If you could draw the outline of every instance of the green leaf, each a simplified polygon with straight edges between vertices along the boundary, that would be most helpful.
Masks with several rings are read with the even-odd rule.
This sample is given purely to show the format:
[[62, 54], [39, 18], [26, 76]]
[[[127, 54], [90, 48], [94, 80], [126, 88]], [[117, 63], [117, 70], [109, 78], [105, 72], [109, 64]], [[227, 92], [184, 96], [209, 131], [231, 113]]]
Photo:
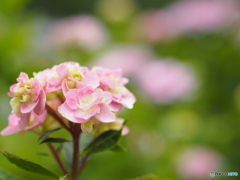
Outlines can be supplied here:
[[63, 154], [67, 164], [71, 169], [72, 167], [72, 163], [73, 149], [73, 143], [71, 142], [67, 142], [63, 144], [64, 148], [63, 146]]
[[62, 150], [64, 145], [65, 144], [61, 143], [57, 146], [56, 150], [59, 154]]
[[53, 173], [52, 172], [37, 164], [27, 160], [21, 158], [15, 155], [5, 152], [0, 151], [10, 162], [14, 164], [20, 168], [25, 169], [23, 170], [29, 171], [31, 172], [40, 174], [51, 177], [58, 178], [58, 176]]
[[44, 139], [44, 140], [40, 142], [40, 144], [47, 143], [59, 143], [70, 142], [68, 140], [61, 138], [48, 138]]
[[121, 135], [121, 130], [119, 131], [114, 130], [110, 130], [101, 134], [92, 141], [84, 150], [81, 154], [82, 155], [87, 154], [91, 154], [107, 150], [115, 146], [118, 141]]
[[62, 128], [57, 128], [55, 129], [54, 129], [47, 131], [40, 135], [38, 140], [39, 142], [42, 138], [43, 139], [52, 133], [61, 129]]
[[[72, 142], [67, 142], [60, 145], [63, 145], [63, 154], [68, 166], [71, 168], [72, 164], [73, 149], [73, 145]], [[89, 144], [92, 140], [92, 135], [84, 133], [83, 132], [80, 136], [79, 142], [79, 146], [80, 152], [84, 150]], [[78, 162], [79, 166], [79, 168], [82, 162], [83, 157], [80, 157]]]
[[112, 147], [111, 150], [111, 151], [116, 152], [126, 152], [126, 149], [119, 145], [116, 145]]
[[37, 155], [42, 156], [49, 156], [49, 154], [47, 153], [41, 152], [37, 152]]
[[93, 139], [92, 135], [86, 133], [82, 133], [79, 140], [80, 150], [81, 151], [82, 151], [90, 144]]

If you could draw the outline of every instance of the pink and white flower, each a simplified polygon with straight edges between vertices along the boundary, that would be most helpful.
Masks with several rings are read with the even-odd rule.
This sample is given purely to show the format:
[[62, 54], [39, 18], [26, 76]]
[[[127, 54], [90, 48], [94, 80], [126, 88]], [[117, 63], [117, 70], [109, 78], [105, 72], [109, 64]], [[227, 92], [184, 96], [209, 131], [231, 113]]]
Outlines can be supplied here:
[[99, 85], [99, 79], [97, 75], [93, 72], [89, 71], [90, 70], [86, 67], [82, 67], [78, 65], [80, 64], [74, 63], [76, 64], [70, 63], [66, 64], [64, 64], [65, 66], [61, 72], [62, 73], [66, 73], [65, 78], [62, 83], [62, 89], [64, 94], [65, 94], [71, 89], [78, 89], [83, 87], [88, 86], [94, 89], [98, 87]]
[[80, 89], [73, 89], [67, 92], [66, 95], [66, 101], [60, 106], [59, 106], [58, 110], [61, 115], [67, 119], [75, 123], [85, 123], [89, 121], [93, 117], [102, 122], [108, 123], [111, 122], [115, 121], [115, 114], [110, 111], [109, 104], [110, 104], [112, 100], [112, 96], [109, 92], [105, 92], [100, 89], [95, 90], [90, 87], [87, 86]]
[[[127, 79], [122, 77], [122, 72], [119, 70], [111, 70], [99, 68], [95, 68], [91, 71], [86, 67], [81, 66], [77, 63], [73, 62], [66, 62], [45, 70], [34, 74], [34, 78], [29, 78], [27, 74], [21, 72], [17, 79], [17, 83], [11, 86], [10, 89], [9, 96], [12, 97], [10, 103], [12, 107], [12, 113], [9, 117], [9, 125], [2, 132], [3, 135], [13, 134], [13, 133], [30, 130], [41, 125], [41, 130], [46, 130], [53, 127], [59, 126], [59, 124], [65, 123], [69, 120], [75, 123], [81, 124], [82, 131], [85, 133], [91, 132], [96, 122], [107, 123], [116, 122], [116, 112], [119, 111], [122, 105], [123, 105], [131, 109], [135, 101], [135, 98], [131, 92], [124, 86], [128, 81]], [[63, 116], [62, 123], [60, 117], [58, 119], [56, 116]], [[51, 117], [47, 116], [47, 109], [51, 115]]]
[[37, 115], [34, 111], [29, 112], [31, 113], [23, 114], [11, 114], [9, 117], [9, 123], [7, 127], [3, 130], [1, 131], [1, 135], [8, 135], [16, 133], [23, 131], [27, 131], [33, 129], [38, 126], [44, 123], [47, 113], [47, 112], [48, 111], [44, 110], [41, 115]]
[[99, 85], [99, 81], [98, 78], [95, 73], [89, 71], [87, 67], [83, 67], [78, 64], [79, 63], [71, 62], [66, 62], [53, 67], [52, 69], [48, 69], [34, 74], [36, 78], [38, 78], [44, 85], [47, 93], [56, 91], [62, 89], [65, 95], [67, 91], [71, 89], [84, 87], [85, 86], [89, 86], [93, 88], [95, 88]]
[[10, 88], [10, 92], [7, 94], [12, 98], [10, 102], [10, 103], [12, 107], [12, 113], [22, 114], [26, 114], [31, 112], [32, 111], [33, 111], [38, 115], [42, 114], [44, 110], [46, 101], [46, 96], [44, 90], [42, 89], [38, 80], [34, 78], [29, 79], [28, 75], [25, 73], [20, 73], [19, 77], [17, 79], [18, 83], [13, 85]]
[[121, 107], [122, 105], [126, 107], [131, 109], [136, 100], [134, 96], [124, 85], [128, 83], [128, 79], [122, 77], [122, 72], [120, 69], [114, 70], [106, 69], [99, 67], [94, 67], [93, 70], [93, 72], [97, 73], [100, 79], [100, 86], [99, 86], [103, 91], [107, 91], [111, 93], [113, 98], [113, 100], [111, 104], [110, 105], [112, 110], [114, 111], [118, 111]]

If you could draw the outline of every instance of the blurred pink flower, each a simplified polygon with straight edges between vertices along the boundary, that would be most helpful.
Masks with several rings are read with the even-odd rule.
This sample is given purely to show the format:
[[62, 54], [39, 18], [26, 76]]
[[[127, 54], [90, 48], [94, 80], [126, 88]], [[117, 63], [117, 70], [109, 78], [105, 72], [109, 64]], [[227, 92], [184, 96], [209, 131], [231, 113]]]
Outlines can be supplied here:
[[211, 31], [222, 27], [223, 26], [230, 24], [237, 16], [237, 11], [238, 11], [236, 2], [235, 4], [233, 0], [210, 0], [212, 1], [206, 0], [186, 0], [172, 5], [168, 10], [168, 12], [174, 16], [177, 29], [175, 30], [179, 32], [179, 33], [183, 32], [196, 31]]
[[124, 75], [129, 76], [134, 75], [138, 69], [136, 66], [137, 65], [138, 67], [143, 65], [145, 63], [151, 59], [153, 59], [153, 56], [150, 51], [146, 48], [138, 46], [131, 46], [129, 47], [117, 47], [109, 51], [104, 54], [99, 58], [94, 61], [94, 64], [100, 66], [112, 69], [116, 69], [121, 68], [123, 71]]
[[186, 151], [182, 154], [179, 157], [177, 166], [179, 174], [184, 178], [201, 180], [210, 178], [210, 172], [213, 171], [218, 172], [218, 170], [221, 164], [221, 159], [217, 152], [208, 148], [200, 147], [198, 148], [194, 148], [190, 150]]
[[91, 48], [98, 48], [104, 45], [104, 44], [107, 40], [107, 35], [106, 31], [101, 23], [95, 18], [91, 16], [85, 15], [81, 15], [83, 16], [78, 16], [60, 20], [51, 25], [47, 38], [47, 41], [51, 44], [49, 45], [54, 47], [73, 43], [76, 43], [84, 47]]
[[206, 32], [213, 31], [222, 27], [229, 25], [239, 18], [238, 7], [235, 0], [230, 0], [183, 0], [182, 1], [178, 1], [165, 9], [145, 13], [140, 19], [140, 31], [144, 38], [150, 41], [155, 41], [175, 36], [183, 33], [200, 32]]
[[149, 98], [158, 103], [168, 103], [177, 99], [183, 98], [189, 95], [193, 90], [195, 86], [196, 82], [193, 72], [184, 65], [172, 60], [156, 60], [149, 63], [139, 69], [139, 72], [137, 78], [141, 89]]
[[140, 35], [144, 37], [146, 40], [151, 41], [156, 41], [168, 38], [174, 36], [176, 32], [175, 33], [174, 21], [174, 17], [169, 13], [165, 10], [159, 10], [157, 11], [151, 11], [147, 12], [141, 16], [139, 21], [137, 24], [136, 31], [140, 31]]

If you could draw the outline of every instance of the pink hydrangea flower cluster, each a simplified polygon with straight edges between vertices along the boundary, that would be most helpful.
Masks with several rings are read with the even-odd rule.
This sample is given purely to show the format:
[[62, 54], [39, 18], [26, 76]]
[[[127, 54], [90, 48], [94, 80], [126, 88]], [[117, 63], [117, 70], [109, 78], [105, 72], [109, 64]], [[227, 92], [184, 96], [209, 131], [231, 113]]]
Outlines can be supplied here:
[[230, 25], [236, 25], [239, 19], [239, 6], [237, 0], [182, 0], [176, 2], [165, 8], [147, 12], [142, 15], [139, 19], [139, 21], [137, 24], [136, 30], [140, 35], [140, 36], [149, 41], [154, 41], [165, 40], [169, 38], [173, 38], [177, 36], [192, 33], [203, 33], [212, 32]]
[[88, 49], [97, 49], [102, 47], [107, 42], [108, 38], [107, 31], [99, 20], [92, 16], [86, 15], [81, 15], [79, 16], [75, 16], [57, 21], [52, 23], [44, 37], [46, 41], [45, 42], [44, 44], [48, 47], [52, 48], [71, 44], [75, 44]]
[[220, 168], [222, 165], [222, 158], [219, 153], [214, 150], [207, 147], [203, 147], [201, 146], [199, 147], [193, 147], [190, 149], [185, 150], [178, 158], [178, 160], [176, 163], [178, 172], [181, 177], [185, 179], [200, 179], [204, 180], [205, 179], [209, 179], [209, 175], [211, 171], [213, 171], [218, 172]]
[[62, 102], [57, 104], [58, 106], [56, 113], [66, 121], [69, 121], [80, 124], [83, 132], [87, 133], [91, 132], [93, 125], [101, 123], [110, 123], [119, 121], [115, 114], [124, 106], [127, 108], [132, 108], [136, 100], [134, 96], [124, 85], [129, 81], [122, 76], [121, 70], [112, 70], [99, 67], [95, 67], [90, 70], [86, 67], [81, 66], [77, 63], [73, 62], [67, 62], [34, 74], [33, 78], [29, 78], [27, 74], [21, 72], [17, 79], [17, 83], [11, 86], [8, 95], [12, 98], [10, 102], [13, 111], [9, 117], [9, 125], [0, 133], [3, 135], [8, 135], [19, 132], [30, 130], [38, 126], [42, 125], [45, 121], [49, 108], [56, 109], [53, 102]]

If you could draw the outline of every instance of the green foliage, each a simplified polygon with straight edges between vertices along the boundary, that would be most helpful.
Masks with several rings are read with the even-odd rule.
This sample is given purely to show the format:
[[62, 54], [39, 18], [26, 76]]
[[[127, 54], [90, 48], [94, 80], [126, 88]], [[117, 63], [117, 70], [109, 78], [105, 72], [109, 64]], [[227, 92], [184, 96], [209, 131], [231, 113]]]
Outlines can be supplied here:
[[126, 149], [121, 146], [117, 144], [118, 145], [113, 146], [111, 149], [111, 151], [116, 152], [126, 152]]
[[[38, 140], [38, 141], [43, 140], [39, 143], [41, 144], [46, 143], [60, 143], [69, 142], [68, 140], [61, 138], [55, 138], [51, 137], [47, 138], [47, 136], [61, 129], [62, 128], [58, 128], [51, 130], [47, 131], [40, 135], [39, 139]], [[59, 146], [58, 151], [60, 151], [61, 147], [60, 148]]]
[[71, 142], [67, 142], [63, 144], [63, 154], [66, 162], [68, 166], [69, 167], [71, 168], [72, 167], [72, 163], [73, 149], [73, 143]]
[[101, 134], [93, 140], [81, 154], [82, 155], [87, 154], [91, 154], [103, 151], [110, 149], [114, 147], [118, 141], [121, 135], [121, 130], [119, 131], [114, 130], [110, 130]]
[[146, 175], [139, 177], [131, 179], [127, 179], [130, 180], [160, 180], [159, 177], [155, 176], [157, 175], [151, 174], [147, 174], [149, 175]]
[[0, 12], [1, 12], [7, 15], [12, 15], [10, 14], [16, 13], [16, 11], [20, 9], [25, 5], [28, 0], [1, 0], [0, 3]]
[[57, 131], [61, 129], [62, 128], [57, 128], [55, 129], [54, 129], [47, 131], [40, 135], [38, 141], [39, 141], [45, 138], [52, 133]]
[[0, 170], [0, 180], [23, 180], [10, 173], [5, 170], [1, 169]]
[[27, 160], [21, 158], [15, 155], [5, 152], [1, 151], [1, 152], [8, 160], [10, 162], [14, 164], [18, 167], [27, 171], [29, 171], [35, 173], [40, 174], [51, 177], [56, 178], [58, 178], [58, 176], [53, 173], [52, 172], [37, 164]]
[[[68, 166], [71, 168], [72, 164], [73, 148], [73, 143], [71, 142], [67, 142], [63, 144], [59, 144], [63, 146], [63, 154], [65, 158], [65, 162], [66, 161]], [[79, 140], [79, 144], [80, 152], [84, 150], [90, 143], [92, 140], [92, 136], [89, 134], [82, 133]], [[83, 159], [83, 157], [80, 157], [78, 164], [79, 163], [80, 165]]]
[[38, 152], [37, 155], [42, 156], [49, 156], [49, 154], [48, 153]]
[[47, 143], [59, 143], [70, 142], [68, 140], [61, 138], [48, 138], [44, 139], [44, 140], [40, 142], [40, 144]]

